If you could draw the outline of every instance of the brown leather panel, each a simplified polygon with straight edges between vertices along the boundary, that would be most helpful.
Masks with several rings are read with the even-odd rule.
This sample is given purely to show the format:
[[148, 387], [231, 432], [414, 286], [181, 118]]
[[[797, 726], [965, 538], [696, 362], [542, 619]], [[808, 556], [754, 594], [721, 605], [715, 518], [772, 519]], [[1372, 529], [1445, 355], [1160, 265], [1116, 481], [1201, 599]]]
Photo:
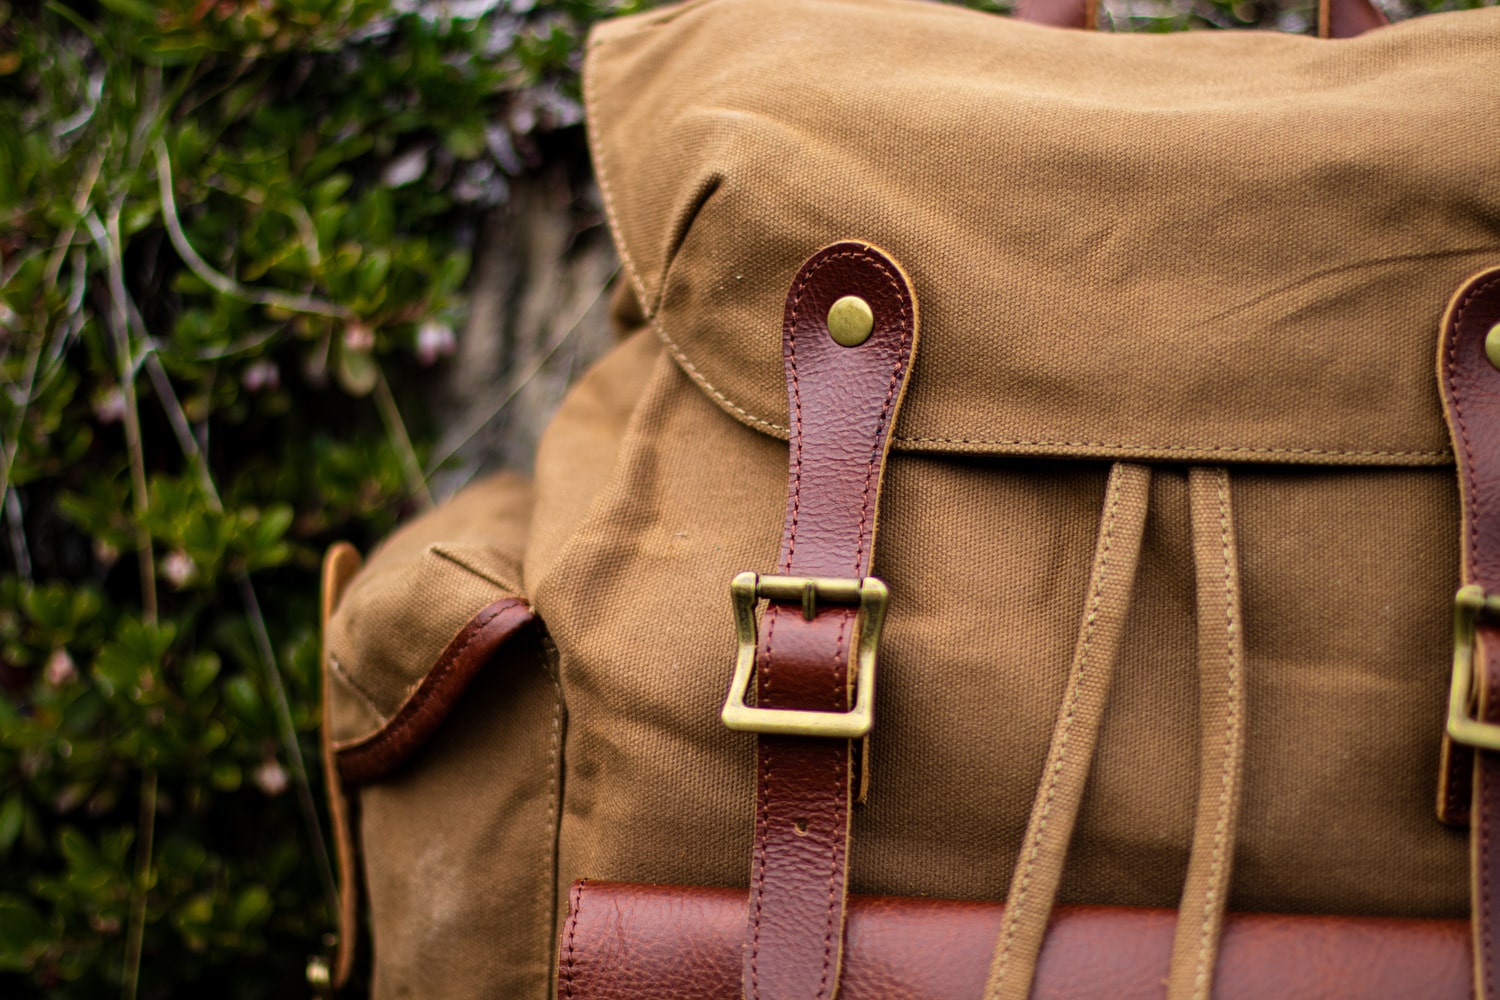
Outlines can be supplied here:
[[1097, 4], [1091, 0], [1019, 0], [1013, 13], [1014, 18], [1031, 23], [1072, 29], [1091, 30], [1097, 26]]
[[[817, 252], [804, 263], [790, 286], [784, 311], [783, 350], [791, 428], [787, 504], [779, 567], [784, 574], [856, 578], [868, 575], [874, 543], [879, 491], [892, 428], [906, 385], [917, 334], [916, 304], [901, 268], [879, 250], [861, 242], [839, 242]], [[827, 1000], [837, 993], [842, 949], [852, 775], [850, 746], [847, 740], [762, 736], [757, 741], [757, 795], [750, 903], [744, 948], [743, 991], [748, 1000]], [[762, 618], [757, 656], [757, 705], [839, 712], [849, 709], [850, 672], [856, 616], [850, 607], [823, 607], [808, 621], [799, 608], [773, 601]], [[867, 301], [875, 320], [870, 337], [859, 346], [843, 347], [830, 337], [825, 320], [834, 301], [853, 294]]]
[[353, 785], [371, 781], [387, 775], [423, 746], [451, 712], [475, 676], [504, 644], [536, 620], [530, 608], [524, 600], [509, 598], [492, 603], [473, 617], [447, 646], [434, 666], [385, 725], [366, 738], [334, 745], [338, 770], [344, 782]]
[[1372, 30], [1388, 25], [1389, 20], [1382, 10], [1369, 0], [1319, 0], [1319, 36], [1323, 38], [1340, 39], [1353, 38]]
[[[1445, 318], [1438, 358], [1443, 400], [1458, 467], [1463, 524], [1461, 574], [1464, 584], [1479, 584], [1489, 594], [1500, 593], [1500, 370], [1490, 363], [1484, 347], [1488, 333], [1500, 326], [1500, 271], [1497, 267], [1473, 277], [1457, 293]], [[1500, 997], [1500, 979], [1495, 970], [1500, 957], [1500, 822], [1500, 755], [1483, 749], [1473, 751], [1474, 763], [1471, 812], [1471, 884], [1476, 993], [1485, 1000]], [[1480, 620], [1475, 660], [1478, 716], [1486, 722], [1500, 722], [1500, 625]], [[1462, 756], [1445, 747], [1445, 760], [1451, 763]], [[1454, 797], [1454, 774], [1448, 770], [1448, 794]]]
[[[1239, 914], [1227, 919], [1212, 996], [1224, 1000], [1313, 997], [1335, 1000], [1459, 1000], [1470, 996], [1468, 940], [1463, 921]], [[567, 1000], [721, 1000], [738, 995], [740, 939], [746, 902], [744, 890], [581, 882], [574, 885], [560, 945], [558, 995]], [[907, 898], [850, 896], [842, 996], [846, 1000], [958, 1000], [981, 995], [990, 954], [1003, 912], [1003, 903]], [[1176, 917], [1171, 910], [1066, 906], [1055, 912], [1039, 962], [1032, 997], [1036, 1000], [1093, 997], [1132, 1000], [1163, 997]]]
[[[1386, 15], [1369, 0], [1319, 0], [1319, 37], [1340, 39], [1351, 38], [1390, 23]], [[1027, 22], [1058, 27], [1089, 30], [1097, 27], [1097, 0], [1019, 0], [1013, 16]]]

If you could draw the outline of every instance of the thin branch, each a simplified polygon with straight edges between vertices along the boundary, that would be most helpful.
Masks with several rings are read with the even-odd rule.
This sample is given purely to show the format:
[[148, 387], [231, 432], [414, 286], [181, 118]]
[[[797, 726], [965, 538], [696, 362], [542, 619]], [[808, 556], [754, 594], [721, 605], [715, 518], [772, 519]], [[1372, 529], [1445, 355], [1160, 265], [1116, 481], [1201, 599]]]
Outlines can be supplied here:
[[32, 566], [24, 528], [24, 514], [19, 493], [15, 488], [9, 488], [5, 491], [4, 502], [4, 511], [9, 526], [10, 540], [18, 575], [29, 583], [32, 579]]
[[425, 471], [426, 478], [430, 480], [433, 475], [468, 442], [506, 409], [519, 394], [543, 369], [562, 346], [574, 336], [587, 316], [606, 293], [618, 272], [618, 265], [566, 329], [550, 343], [540, 357], [518, 378], [513, 380], [504, 396], [490, 409], [469, 422], [458, 439], [441, 450], [430, 459]]
[[[125, 399], [124, 421], [131, 474], [136, 539], [141, 580], [143, 619], [152, 627], [159, 622], [152, 541], [146, 523], [149, 506], [142, 439], [135, 382], [136, 372], [129, 337], [128, 298], [124, 281], [119, 220], [122, 205], [118, 200], [111, 208], [103, 226], [92, 210], [84, 217], [91, 234], [106, 255], [111, 304], [107, 325], [113, 337], [121, 391]], [[122, 982], [122, 1000], [136, 1000], [144, 942], [147, 891], [150, 881], [157, 797], [157, 773], [149, 767], [142, 774], [141, 813], [138, 821], [136, 878], [133, 886]]]
[[330, 914], [339, 913], [339, 894], [306, 768], [297, 739], [295, 725], [269, 633], [255, 590], [247, 573], [241, 569], [236, 575], [255, 641], [274, 695], [273, 702], [283, 743], [292, 749], [289, 759], [293, 774], [293, 781], [314, 851], [314, 857]]
[[154, 844], [154, 832], [157, 810], [158, 776], [155, 769], [147, 769], [142, 773], [141, 795], [136, 852], [136, 872], [126, 946], [125, 975], [121, 996], [127, 1000], [133, 1000], [137, 996], [144, 941], [146, 898], [151, 880], [151, 867]]
[[377, 377], [374, 392], [374, 398], [387, 432], [396, 446], [400, 459], [408, 491], [424, 510], [430, 509], [435, 505], [398, 406], [382, 370], [377, 366]]
[[[267, 684], [273, 695], [280, 741], [291, 771], [300, 807], [331, 913], [338, 913], [338, 892], [305, 763], [275, 652], [253, 583], [246, 571], [238, 570], [235, 575]], [[154, 349], [145, 351], [142, 366], [146, 371], [181, 449], [193, 468], [210, 507], [218, 514], [224, 510], [220, 495], [201, 449], [174, 388]], [[131, 301], [130, 313], [139, 324], [139, 313]]]
[[163, 217], [172, 244], [192, 272], [204, 282], [222, 294], [248, 302], [296, 312], [346, 319], [354, 315], [346, 307], [311, 297], [270, 290], [258, 290], [247, 287], [215, 269], [204, 260], [190, 244], [182, 227], [173, 192], [172, 169], [165, 144], [159, 138], [154, 145], [157, 163], [158, 183]]
[[84, 218], [92, 235], [105, 254], [109, 279], [111, 308], [106, 322], [114, 342], [120, 390], [124, 398], [124, 424], [131, 475], [136, 541], [141, 582], [143, 614], [148, 622], [154, 624], [157, 618], [154, 553], [146, 521], [148, 510], [148, 495], [135, 380], [136, 368], [129, 341], [126, 296], [118, 229], [120, 205], [111, 208], [106, 228], [92, 211]]

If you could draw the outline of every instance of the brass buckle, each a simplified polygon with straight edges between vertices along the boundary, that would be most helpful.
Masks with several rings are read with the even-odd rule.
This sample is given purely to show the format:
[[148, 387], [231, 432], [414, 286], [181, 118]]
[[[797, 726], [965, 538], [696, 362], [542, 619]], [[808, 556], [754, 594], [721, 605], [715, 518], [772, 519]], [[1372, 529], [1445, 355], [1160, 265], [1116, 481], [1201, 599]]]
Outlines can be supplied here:
[[[738, 574], [730, 584], [738, 637], [738, 650], [733, 680], [720, 717], [730, 730], [767, 734], [856, 739], [868, 735], [873, 723], [873, 704], [877, 649], [889, 596], [888, 588], [880, 579], [821, 578], [765, 575], [748, 572]], [[853, 707], [843, 712], [750, 707], [745, 700], [754, 668], [757, 643], [756, 603], [760, 598], [801, 601], [803, 617], [811, 621], [819, 601], [859, 605], [855, 645], [855, 697]]]
[[1487, 595], [1481, 586], [1470, 585], [1460, 588], [1455, 597], [1455, 635], [1453, 668], [1446, 733], [1456, 742], [1488, 750], [1500, 751], [1500, 724], [1483, 722], [1471, 713], [1471, 707], [1477, 699], [1474, 670], [1474, 652], [1478, 622], [1484, 616], [1500, 616], [1500, 596]]

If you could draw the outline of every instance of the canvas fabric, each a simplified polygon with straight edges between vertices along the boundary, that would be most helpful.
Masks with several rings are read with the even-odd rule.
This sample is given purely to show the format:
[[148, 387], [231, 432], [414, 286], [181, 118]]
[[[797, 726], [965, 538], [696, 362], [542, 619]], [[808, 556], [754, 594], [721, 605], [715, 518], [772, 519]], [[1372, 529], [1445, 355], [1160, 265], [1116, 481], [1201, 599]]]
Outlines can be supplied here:
[[[1500, 258], [1499, 9], [1426, 17], [1346, 42], [1212, 32], [1165, 37], [1087, 36], [929, 4], [713, 0], [606, 24], [593, 35], [586, 70], [591, 142], [625, 274], [614, 308], [622, 343], [575, 386], [543, 440], [533, 480], [492, 479], [414, 524], [373, 555], [334, 614], [329, 646], [341, 669], [328, 709], [337, 739], [358, 739], [384, 726], [464, 622], [499, 596], [524, 596], [545, 623], [547, 638], [497, 657], [435, 740], [393, 776], [357, 791], [379, 996], [546, 996], [557, 917], [574, 878], [745, 886], [752, 838], [754, 739], [718, 723], [735, 651], [728, 583], [736, 572], [774, 568], [783, 524], [787, 459], [781, 304], [800, 261], [835, 239], [866, 239], [891, 253], [908, 271], [923, 315], [922, 344], [886, 473], [874, 569], [893, 593], [880, 658], [869, 800], [853, 813], [850, 891], [999, 900], [1012, 882], [1074, 661], [1113, 461], [1152, 464], [1138, 564], [1094, 753], [1057, 889], [1058, 901], [1176, 907], [1184, 895], [1210, 730], [1229, 716], [1207, 671], [1242, 670], [1240, 805], [1231, 825], [1230, 908], [1271, 912], [1460, 916], [1467, 912], [1465, 838], [1433, 814], [1459, 559], [1457, 490], [1433, 373], [1439, 317], [1463, 278]], [[1233, 551], [1244, 659], [1200, 651], [1200, 587]], [[1226, 523], [1195, 529], [1190, 482], [1221, 466]]]

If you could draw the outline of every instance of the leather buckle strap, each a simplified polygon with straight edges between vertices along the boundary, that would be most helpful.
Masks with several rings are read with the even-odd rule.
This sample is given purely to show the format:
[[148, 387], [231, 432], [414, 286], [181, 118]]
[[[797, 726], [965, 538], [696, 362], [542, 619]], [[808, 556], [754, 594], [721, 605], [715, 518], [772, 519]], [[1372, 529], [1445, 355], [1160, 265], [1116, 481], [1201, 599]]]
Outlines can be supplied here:
[[[1439, 814], [1451, 819], [1462, 805], [1461, 778], [1452, 767], [1472, 761], [1470, 820], [1472, 917], [1474, 938], [1475, 992], [1479, 1000], [1500, 1000], [1500, 738], [1500, 631], [1485, 622], [1499, 610], [1488, 593], [1500, 590], [1500, 267], [1470, 278], [1454, 297], [1444, 318], [1438, 356], [1440, 387], [1458, 469], [1460, 501], [1463, 516], [1460, 578], [1468, 584], [1456, 595], [1454, 666], [1444, 759], [1448, 769], [1439, 796]], [[1456, 753], [1464, 743], [1477, 749]]]
[[[731, 584], [739, 646], [733, 680], [721, 715], [724, 725], [731, 730], [767, 734], [846, 739], [863, 738], [872, 728], [877, 649], [889, 596], [888, 588], [877, 578], [847, 579], [761, 575], [748, 572], [737, 575]], [[801, 600], [803, 620], [814, 621], [818, 601], [859, 605], [855, 644], [855, 700], [851, 708], [844, 712], [752, 707], [745, 700], [755, 662], [758, 638], [754, 607], [759, 599]]]
[[1455, 596], [1453, 669], [1446, 729], [1449, 737], [1458, 743], [1491, 751], [1500, 751], [1500, 724], [1480, 719], [1478, 709], [1479, 694], [1474, 667], [1478, 627], [1481, 619], [1500, 620], [1500, 596], [1487, 594], [1479, 585], [1469, 585], [1460, 589]]
[[[856, 783], [852, 741], [868, 732], [872, 721], [876, 649], [887, 597], [885, 585], [870, 576], [880, 491], [894, 422], [908, 381], [917, 335], [917, 307], [905, 274], [887, 255], [865, 243], [843, 242], [819, 250], [800, 267], [787, 296], [782, 339], [790, 420], [787, 504], [777, 576], [740, 575], [733, 586], [740, 642], [734, 681], [723, 715], [727, 725], [757, 733], [755, 825], [741, 987], [746, 1000], [832, 1000], [838, 990], [843, 959], [850, 825]], [[759, 630], [753, 617], [757, 599], [770, 599]], [[753, 671], [756, 705], [745, 704]]]

